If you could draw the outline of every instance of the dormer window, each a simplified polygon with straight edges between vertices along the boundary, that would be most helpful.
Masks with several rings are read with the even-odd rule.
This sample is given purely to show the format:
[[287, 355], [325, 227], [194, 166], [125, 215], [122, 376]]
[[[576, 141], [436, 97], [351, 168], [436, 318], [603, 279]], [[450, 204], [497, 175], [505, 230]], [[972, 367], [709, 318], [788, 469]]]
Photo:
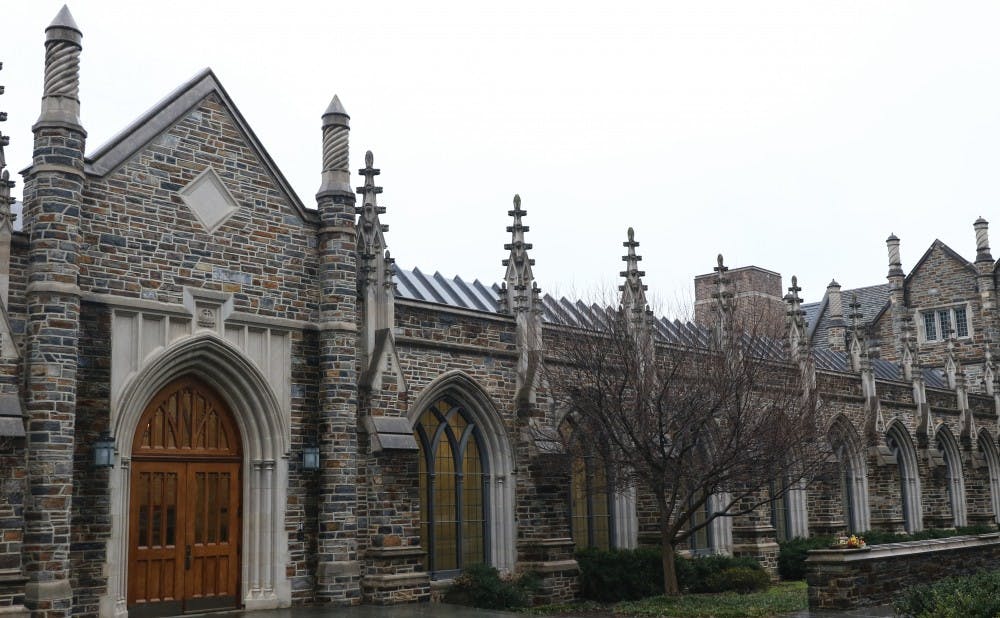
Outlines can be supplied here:
[[922, 328], [923, 340], [927, 342], [944, 341], [952, 332], [956, 338], [968, 338], [971, 334], [968, 316], [968, 309], [966, 303], [949, 307], [944, 307], [920, 312]]

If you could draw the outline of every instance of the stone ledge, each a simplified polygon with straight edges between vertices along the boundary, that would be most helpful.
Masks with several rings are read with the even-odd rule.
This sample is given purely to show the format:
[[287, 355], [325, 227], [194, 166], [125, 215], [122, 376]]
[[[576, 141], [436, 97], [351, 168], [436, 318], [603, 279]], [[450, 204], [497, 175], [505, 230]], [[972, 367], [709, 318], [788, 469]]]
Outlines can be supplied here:
[[426, 555], [426, 551], [421, 546], [414, 546], [408, 547], [400, 546], [398, 547], [371, 547], [366, 550], [366, 557], [373, 558], [390, 558], [407, 557], [422, 556]]
[[386, 574], [384, 575], [366, 575], [362, 577], [361, 585], [378, 589], [391, 588], [414, 585], [426, 586], [430, 584], [430, 576], [425, 572], [418, 572], [416, 573]]
[[519, 565], [526, 571], [532, 571], [543, 574], [562, 572], [570, 572], [575, 573], [579, 572], [579, 566], [575, 559], [539, 562], [524, 562]]
[[563, 537], [559, 538], [555, 538], [536, 540], [528, 540], [520, 541], [518, 545], [549, 547], [563, 547], [573, 545], [575, 545], [575, 541], [569, 537]]
[[809, 550], [806, 562], [817, 563], [846, 562], [866, 561], [953, 550], [986, 547], [1000, 544], [1000, 532], [979, 535], [959, 536], [940, 539], [932, 539], [875, 545], [859, 549], [825, 549]]

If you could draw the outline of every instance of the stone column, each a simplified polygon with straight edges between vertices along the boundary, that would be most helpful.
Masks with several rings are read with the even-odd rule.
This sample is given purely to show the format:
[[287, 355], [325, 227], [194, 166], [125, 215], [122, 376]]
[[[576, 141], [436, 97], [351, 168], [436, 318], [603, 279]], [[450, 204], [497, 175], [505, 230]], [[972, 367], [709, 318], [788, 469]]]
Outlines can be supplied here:
[[24, 566], [28, 581], [25, 603], [34, 616], [69, 616], [72, 612], [72, 593], [70, 581], [70, 539], [80, 295], [78, 287], [81, 195], [84, 188], [84, 150], [86, 134], [79, 121], [79, 62], [82, 34], [65, 6], [46, 30], [44, 88], [41, 114], [35, 126], [33, 163], [25, 175], [25, 229], [30, 232], [29, 267], [27, 298], [29, 319], [27, 334], [27, 471], [29, 490], [25, 505]]
[[998, 336], [996, 308], [997, 308], [996, 289], [994, 275], [994, 262], [990, 251], [988, 235], [988, 222], [981, 217], [974, 222], [977, 255], [974, 265], [977, 272], [977, 280], [981, 303], [981, 313], [985, 334], [988, 339], [993, 340]]
[[358, 462], [357, 421], [357, 374], [355, 362], [357, 347], [357, 277], [355, 197], [351, 188], [348, 161], [349, 117], [336, 95], [323, 116], [323, 161], [322, 184], [316, 198], [320, 217], [319, 248], [321, 294], [319, 308], [319, 435], [322, 467], [319, 487], [317, 601], [340, 604], [357, 604], [360, 600], [360, 576], [357, 541]]
[[890, 235], [886, 240], [889, 262], [889, 270], [887, 276], [890, 293], [890, 311], [893, 340], [891, 349], [893, 353], [890, 360], [903, 359], [903, 353], [904, 339], [903, 335], [904, 327], [903, 323], [904, 317], [908, 310], [905, 304], [904, 286], [905, 276], [901, 265], [900, 248], [900, 239], [894, 235]]
[[846, 352], [846, 325], [844, 321], [841, 288], [840, 284], [836, 280], [832, 280], [827, 288], [827, 298], [829, 319], [828, 336], [828, 342], [831, 349], [837, 351], [842, 352]]

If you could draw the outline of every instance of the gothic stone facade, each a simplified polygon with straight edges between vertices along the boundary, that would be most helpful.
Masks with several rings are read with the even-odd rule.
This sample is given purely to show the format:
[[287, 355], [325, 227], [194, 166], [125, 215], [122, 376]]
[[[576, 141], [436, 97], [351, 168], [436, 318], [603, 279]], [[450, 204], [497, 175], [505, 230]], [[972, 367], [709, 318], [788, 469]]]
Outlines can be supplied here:
[[[241, 606], [251, 610], [311, 603], [396, 603], [431, 599], [463, 563], [484, 560], [509, 573], [532, 569], [543, 575], [542, 599], [573, 597], [576, 570], [570, 521], [571, 478], [557, 451], [535, 441], [537, 427], [555, 427], [561, 419], [536, 377], [546, 338], [578, 335], [591, 319], [583, 306], [539, 295], [516, 199], [503, 286], [491, 287], [395, 268], [388, 252], [371, 155], [360, 172], [364, 186], [354, 191], [348, 165], [349, 118], [336, 96], [322, 118], [323, 172], [315, 204], [307, 208], [297, 197], [211, 71], [194, 78], [99, 150], [86, 153], [77, 80], [82, 33], [65, 8], [46, 31], [46, 64], [41, 116], [34, 126], [34, 158], [24, 173], [23, 214], [15, 231], [5, 171], [0, 196], [0, 614], [124, 616]], [[710, 550], [755, 556], [773, 569], [777, 537], [880, 528], [896, 530], [995, 522], [1000, 494], [997, 435], [1000, 394], [990, 346], [997, 325], [996, 269], [989, 252], [985, 222], [977, 222], [975, 264], [937, 242], [907, 276], [902, 273], [897, 240], [890, 239], [890, 279], [867, 308], [848, 300], [834, 283], [821, 302], [794, 309], [786, 331], [797, 347], [815, 352], [818, 384], [829, 409], [830, 469], [816, 485], [791, 491], [780, 510], [715, 520], [704, 542]], [[656, 518], [641, 492], [608, 499], [608, 542], [624, 548], [655, 539]], [[783, 317], [780, 275], [752, 267], [730, 271], [737, 297], [762, 298], [767, 309]], [[628, 288], [643, 290], [630, 230]], [[433, 503], [425, 484], [448, 484], [450, 501]], [[668, 340], [681, 327], [661, 319], [656, 328]], [[699, 277], [698, 308], [714, 288]]]

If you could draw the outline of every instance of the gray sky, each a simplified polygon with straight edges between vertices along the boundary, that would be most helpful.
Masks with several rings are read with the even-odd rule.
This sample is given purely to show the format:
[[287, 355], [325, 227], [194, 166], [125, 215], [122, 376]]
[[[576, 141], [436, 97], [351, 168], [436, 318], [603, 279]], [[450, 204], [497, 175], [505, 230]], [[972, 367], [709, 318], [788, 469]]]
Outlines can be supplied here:
[[[887, 271], [884, 239], [892, 232], [901, 237], [904, 267], [907, 271], [937, 237], [968, 258], [975, 258], [972, 222], [980, 215], [994, 221], [994, 254], [1000, 258], [1000, 174], [1000, 3], [848, 2], [468, 2], [316, 2], [76, 0], [69, 5], [84, 34], [81, 79], [82, 117], [91, 151], [205, 66], [210, 65], [306, 205], [311, 205], [320, 181], [320, 114], [336, 92], [351, 115], [351, 167], [362, 167], [364, 150], [371, 149], [382, 172], [389, 248], [400, 266], [491, 282], [501, 279], [508, 210], [515, 191], [522, 195], [538, 283], [545, 292], [580, 296], [617, 283], [627, 226], [635, 227], [650, 291], [666, 305], [691, 295], [693, 275], [710, 271], [721, 251], [730, 267], [753, 264], [799, 277], [803, 298], [817, 301], [833, 276], [846, 288], [881, 283]], [[63, 0], [4, 0], [0, 109], [9, 112], [7, 158], [13, 174], [30, 162], [31, 125], [38, 116], [43, 68], [43, 32]]]

